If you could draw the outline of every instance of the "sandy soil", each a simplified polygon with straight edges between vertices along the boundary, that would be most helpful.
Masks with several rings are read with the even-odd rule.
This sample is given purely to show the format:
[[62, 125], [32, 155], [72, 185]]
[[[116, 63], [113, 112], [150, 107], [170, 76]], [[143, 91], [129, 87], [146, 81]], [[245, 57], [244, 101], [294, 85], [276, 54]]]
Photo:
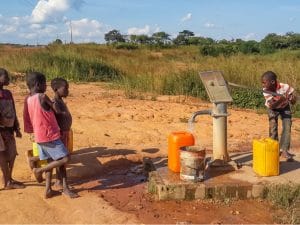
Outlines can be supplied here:
[[[73, 116], [74, 144], [75, 151], [68, 169], [71, 184], [81, 197], [76, 199], [70, 199], [62, 194], [47, 200], [43, 198], [44, 190], [44, 185], [36, 183], [33, 178], [26, 162], [25, 151], [31, 148], [31, 143], [27, 134], [17, 141], [19, 155], [16, 161], [14, 173], [14, 178], [25, 182], [27, 188], [18, 190], [0, 190], [0, 223], [91, 223], [262, 223], [273, 223], [276, 216], [280, 216], [283, 212], [272, 207], [268, 203], [260, 201], [238, 201], [223, 203], [218, 203], [207, 201], [197, 201], [183, 202], [177, 201], [157, 202], [145, 191], [146, 179], [141, 170], [141, 162], [144, 157], [159, 158], [167, 155], [167, 137], [170, 132], [187, 129], [187, 121], [193, 112], [203, 109], [210, 108], [210, 103], [201, 102], [197, 99], [180, 96], [157, 96], [155, 101], [149, 100], [126, 99], [121, 91], [105, 89], [102, 84], [71, 84], [69, 97], [66, 101]], [[265, 114], [258, 114], [252, 111], [229, 109], [231, 115], [228, 119], [228, 148], [230, 152], [243, 151], [250, 151], [252, 138], [268, 137], [268, 123]], [[208, 116], [198, 117], [195, 127], [197, 142], [211, 150], [212, 142], [212, 119]], [[10, 84], [9, 89], [13, 91], [17, 110], [22, 125], [22, 117], [23, 101], [27, 91], [24, 83]], [[300, 130], [299, 120], [294, 118], [292, 151], [296, 152], [300, 151], [298, 138]], [[53, 94], [49, 91], [49, 97]]]

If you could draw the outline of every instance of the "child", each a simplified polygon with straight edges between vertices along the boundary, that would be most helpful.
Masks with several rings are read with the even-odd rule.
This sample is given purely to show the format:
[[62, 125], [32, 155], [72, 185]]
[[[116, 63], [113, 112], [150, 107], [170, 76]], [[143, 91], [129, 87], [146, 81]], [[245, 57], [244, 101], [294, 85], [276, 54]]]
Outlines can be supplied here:
[[14, 101], [12, 94], [9, 90], [3, 89], [3, 86], [9, 85], [9, 79], [8, 72], [4, 69], [0, 67], [0, 164], [4, 182], [4, 189], [9, 189], [22, 188], [26, 187], [20, 182], [16, 181], [12, 179], [12, 175], [14, 164], [17, 154], [15, 137], [14, 136], [14, 132], [16, 133], [16, 137], [21, 138], [22, 136], [20, 129], [18, 120], [16, 114], [15, 106]]
[[[33, 128], [31, 123], [29, 114], [28, 109], [27, 99], [31, 96], [31, 93], [29, 93], [24, 100], [23, 114], [24, 132], [30, 134], [30, 141], [33, 142], [34, 142], [33, 132]], [[33, 156], [33, 149], [30, 149], [25, 152], [27, 159], [29, 165], [31, 170], [36, 167], [37, 167], [37, 162], [39, 161], [39, 157], [37, 156]], [[27, 83], [28, 88], [30, 89], [28, 85]]]
[[[69, 87], [68, 83], [65, 79], [61, 78], [56, 78], [51, 81], [51, 86], [55, 94], [53, 101], [55, 110], [55, 116], [57, 120], [59, 128], [60, 128], [61, 139], [63, 143], [66, 147], [70, 154], [70, 152], [69, 140], [71, 129], [72, 121], [72, 117], [67, 107], [62, 98], [64, 98], [68, 96], [69, 92]], [[65, 185], [63, 184], [64, 180], [61, 177], [61, 172], [66, 173], [66, 169], [64, 165], [63, 168], [59, 168], [59, 171], [57, 171], [58, 182], [55, 184], [60, 185]]]
[[265, 98], [265, 104], [268, 108], [269, 126], [269, 135], [273, 140], [278, 140], [278, 117], [280, 116], [282, 123], [282, 134], [280, 140], [280, 155], [288, 161], [293, 161], [293, 154], [289, 153], [291, 134], [292, 116], [290, 104], [296, 104], [296, 97], [293, 88], [287, 84], [280, 83], [277, 81], [277, 77], [275, 73], [271, 71], [266, 71], [262, 76], [263, 94]]
[[[65, 165], [69, 160], [68, 152], [60, 139], [60, 131], [53, 111], [54, 109], [53, 104], [49, 98], [45, 93], [46, 89], [46, 79], [44, 75], [38, 72], [30, 72], [26, 78], [27, 86], [29, 87], [31, 95], [27, 99], [27, 107], [28, 113], [33, 129], [35, 141], [38, 146], [40, 160], [48, 160], [49, 162], [46, 166], [39, 168], [33, 168], [33, 173], [38, 182], [42, 182], [42, 173], [46, 172], [46, 185], [45, 198], [51, 197], [55, 192], [51, 188], [51, 184], [52, 168], [58, 168]], [[67, 185], [66, 177], [66, 173], [62, 173], [61, 175], [65, 181], [63, 188], [63, 193], [72, 198], [78, 197], [78, 195], [70, 190]]]

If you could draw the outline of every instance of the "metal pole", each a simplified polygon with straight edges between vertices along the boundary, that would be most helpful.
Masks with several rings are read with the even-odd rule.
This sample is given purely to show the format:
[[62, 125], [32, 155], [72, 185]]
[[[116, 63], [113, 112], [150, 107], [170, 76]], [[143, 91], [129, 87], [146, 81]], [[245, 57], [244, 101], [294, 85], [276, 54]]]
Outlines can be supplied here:
[[225, 163], [229, 161], [230, 159], [227, 150], [227, 115], [228, 117], [227, 110], [227, 104], [225, 103], [213, 103], [212, 115], [213, 119], [213, 161], [218, 162], [216, 161]]

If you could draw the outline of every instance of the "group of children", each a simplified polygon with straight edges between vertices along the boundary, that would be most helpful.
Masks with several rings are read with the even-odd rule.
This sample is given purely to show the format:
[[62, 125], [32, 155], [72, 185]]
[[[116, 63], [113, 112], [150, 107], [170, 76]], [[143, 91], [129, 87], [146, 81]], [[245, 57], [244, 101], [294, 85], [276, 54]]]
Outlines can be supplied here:
[[[72, 117], [67, 107], [62, 98], [67, 97], [69, 92], [69, 86], [67, 80], [60, 78], [56, 78], [51, 81], [51, 86], [55, 94], [53, 101], [45, 94], [46, 90], [46, 78], [42, 73], [36, 72], [29, 72], [26, 77], [26, 83], [29, 90], [29, 95], [25, 98], [23, 115], [24, 123], [24, 132], [32, 134], [37, 145], [39, 157], [29, 157], [28, 159], [34, 176], [40, 184], [43, 180], [43, 173], [45, 173], [45, 184], [46, 182], [45, 199], [57, 194], [57, 192], [52, 190], [51, 186], [52, 174], [53, 169], [56, 168], [56, 175], [58, 180], [58, 184], [62, 186], [62, 193], [72, 198], [78, 197], [78, 194], [70, 190], [67, 181], [66, 165], [70, 159], [70, 155], [68, 151], [69, 134], [72, 123]], [[4, 189], [25, 188], [24, 184], [12, 179], [12, 172], [14, 163], [17, 153], [14, 133], [16, 133], [16, 137], [22, 137], [17, 117], [13, 98], [11, 92], [2, 88], [10, 83], [8, 73], [5, 69], [0, 68], [0, 137], [0, 162], [4, 180]], [[39, 168], [37, 161], [47, 159], [47, 164]]]
[[[78, 197], [78, 194], [70, 190], [67, 181], [66, 165], [70, 159], [70, 155], [67, 149], [69, 134], [72, 123], [72, 117], [67, 107], [62, 98], [67, 97], [69, 92], [68, 82], [64, 79], [60, 78], [56, 78], [51, 81], [51, 86], [55, 94], [53, 101], [45, 94], [46, 88], [46, 78], [42, 73], [36, 72], [27, 73], [26, 82], [30, 94], [25, 98], [23, 115], [24, 123], [24, 131], [33, 135], [38, 148], [39, 153], [38, 157], [31, 156], [28, 158], [33, 173], [36, 179], [39, 183], [43, 181], [42, 173], [45, 173], [45, 181], [46, 185], [45, 198], [53, 196], [56, 192], [52, 190], [51, 185], [52, 171], [56, 167], [56, 175], [58, 182], [62, 187], [62, 192], [66, 195], [72, 198]], [[278, 82], [276, 74], [271, 71], [267, 71], [261, 77], [263, 88], [263, 94], [265, 98], [265, 104], [268, 108], [269, 126], [269, 134], [271, 138], [278, 140], [278, 118], [282, 118], [282, 134], [280, 140], [280, 155], [289, 161], [293, 161], [293, 155], [289, 152], [291, 135], [292, 115], [290, 105], [296, 103], [296, 97], [294, 89], [287, 84]], [[25, 188], [24, 184], [11, 178], [15, 159], [17, 155], [15, 136], [21, 138], [22, 136], [16, 113], [14, 101], [11, 92], [3, 87], [9, 85], [9, 79], [8, 72], [4, 69], [0, 67], [0, 163], [4, 184], [4, 189]], [[42, 167], [38, 167], [37, 161], [46, 159], [48, 163]]]

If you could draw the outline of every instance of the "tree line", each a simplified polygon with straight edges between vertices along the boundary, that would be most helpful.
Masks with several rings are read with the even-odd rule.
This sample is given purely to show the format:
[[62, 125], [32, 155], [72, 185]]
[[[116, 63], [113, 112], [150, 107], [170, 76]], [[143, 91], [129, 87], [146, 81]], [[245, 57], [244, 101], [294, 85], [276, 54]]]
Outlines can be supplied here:
[[221, 40], [217, 40], [207, 37], [196, 36], [192, 31], [186, 30], [181, 31], [175, 38], [171, 39], [169, 34], [163, 31], [154, 33], [150, 36], [145, 34], [139, 35], [122, 35], [119, 31], [114, 29], [105, 34], [104, 38], [107, 44], [112, 44], [118, 48], [135, 49], [141, 45], [154, 46], [161, 48], [165, 48], [174, 46], [195, 45], [200, 47], [200, 53], [205, 56], [214, 56], [223, 55], [227, 56], [239, 53], [250, 54], [265, 54], [272, 53], [278, 50], [284, 49], [295, 50], [300, 49], [300, 33], [289, 32], [283, 35], [279, 35], [274, 33], [267, 34], [261, 41], [236, 39], [228, 40], [225, 39]]

